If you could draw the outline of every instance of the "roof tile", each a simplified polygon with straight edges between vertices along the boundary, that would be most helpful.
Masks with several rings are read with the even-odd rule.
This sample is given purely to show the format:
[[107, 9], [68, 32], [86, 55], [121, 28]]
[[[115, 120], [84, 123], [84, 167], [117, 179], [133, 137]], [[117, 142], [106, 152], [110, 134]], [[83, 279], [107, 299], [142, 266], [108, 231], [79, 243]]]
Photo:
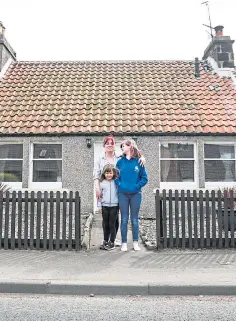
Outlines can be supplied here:
[[189, 61], [127, 61], [125, 62], [16, 62], [11, 64], [0, 84], [0, 122], [2, 134], [12, 134], [16, 133], [29, 134], [91, 133], [104, 133], [108, 132], [125, 133], [190, 133], [195, 134], [207, 133], [212, 134], [219, 133], [236, 134], [236, 92], [231, 78], [222, 78], [211, 72], [205, 72], [201, 65], [200, 80], [196, 79], [194, 75], [194, 63]]

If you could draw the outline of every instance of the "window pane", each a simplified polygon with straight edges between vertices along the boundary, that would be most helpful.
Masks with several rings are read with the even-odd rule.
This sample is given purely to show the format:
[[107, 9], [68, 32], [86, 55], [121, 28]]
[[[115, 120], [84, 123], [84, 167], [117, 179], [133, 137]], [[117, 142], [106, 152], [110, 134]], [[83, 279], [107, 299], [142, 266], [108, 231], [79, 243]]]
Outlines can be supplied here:
[[193, 144], [189, 145], [190, 144], [184, 144], [162, 143], [161, 146], [161, 158], [194, 158], [194, 148]]
[[229, 182], [236, 181], [235, 172], [235, 161], [228, 161], [222, 160], [224, 161], [218, 160], [205, 160], [205, 181], [212, 182], [218, 182], [222, 181], [225, 182]]
[[7, 160], [5, 161], [0, 161], [0, 181], [3, 182], [22, 182], [22, 161], [14, 160]]
[[33, 158], [43, 158], [47, 159], [56, 158], [62, 158], [62, 145], [60, 144], [34, 144], [34, 151]]
[[62, 161], [52, 161], [41, 160], [37, 161], [33, 161], [33, 181], [36, 182], [61, 182], [62, 180]]
[[235, 157], [234, 146], [232, 145], [227, 145], [209, 144], [205, 144], [204, 146], [204, 150], [205, 158], [209, 158], [228, 159], [234, 159]]
[[186, 160], [181, 160], [177, 161], [173, 160], [162, 160], [161, 163], [161, 182], [194, 182], [194, 161]]
[[23, 157], [23, 145], [21, 144], [0, 144], [0, 159], [15, 158], [22, 159]]

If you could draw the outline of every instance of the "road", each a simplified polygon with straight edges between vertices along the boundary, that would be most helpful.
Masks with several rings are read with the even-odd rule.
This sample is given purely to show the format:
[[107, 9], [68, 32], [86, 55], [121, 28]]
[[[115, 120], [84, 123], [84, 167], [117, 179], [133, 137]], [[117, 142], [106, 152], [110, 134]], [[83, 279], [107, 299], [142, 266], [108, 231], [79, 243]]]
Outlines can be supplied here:
[[94, 320], [99, 321], [103, 320], [110, 321], [131, 321], [129, 320], [138, 321], [160, 321], [165, 320], [172, 321], [217, 321], [219, 320], [236, 321], [236, 297], [138, 297], [92, 297], [37, 295], [0, 294], [0, 321], [38, 321], [45, 320], [50, 321], [54, 320], [59, 321], [68, 321], [77, 320], [90, 321]]

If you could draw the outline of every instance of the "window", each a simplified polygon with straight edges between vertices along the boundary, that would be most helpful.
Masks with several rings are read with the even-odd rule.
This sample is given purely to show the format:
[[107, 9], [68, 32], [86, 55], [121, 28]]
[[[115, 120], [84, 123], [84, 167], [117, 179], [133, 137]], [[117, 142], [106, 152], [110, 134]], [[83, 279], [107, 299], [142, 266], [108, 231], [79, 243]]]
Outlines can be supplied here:
[[22, 174], [23, 154], [23, 145], [21, 144], [14, 144], [0, 143], [0, 181], [3, 182], [22, 182]]
[[62, 182], [62, 144], [34, 144], [33, 147], [33, 182]]
[[204, 144], [204, 152], [205, 158], [204, 162], [205, 170], [205, 182], [235, 182], [236, 180], [235, 170], [236, 162], [236, 155], [235, 151], [236, 149], [236, 145], [232, 144]]
[[194, 151], [194, 144], [182, 143], [161, 143], [160, 150], [161, 178], [161, 182], [194, 182], [195, 180], [194, 170], [195, 166]]

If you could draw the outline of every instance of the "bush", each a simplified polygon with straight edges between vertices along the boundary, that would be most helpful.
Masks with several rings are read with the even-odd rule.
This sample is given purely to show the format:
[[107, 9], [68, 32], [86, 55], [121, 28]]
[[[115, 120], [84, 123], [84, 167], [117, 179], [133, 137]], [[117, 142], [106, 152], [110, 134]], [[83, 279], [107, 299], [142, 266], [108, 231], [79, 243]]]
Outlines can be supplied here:
[[0, 173], [0, 182], [18, 182], [19, 180], [17, 176], [11, 173]]

